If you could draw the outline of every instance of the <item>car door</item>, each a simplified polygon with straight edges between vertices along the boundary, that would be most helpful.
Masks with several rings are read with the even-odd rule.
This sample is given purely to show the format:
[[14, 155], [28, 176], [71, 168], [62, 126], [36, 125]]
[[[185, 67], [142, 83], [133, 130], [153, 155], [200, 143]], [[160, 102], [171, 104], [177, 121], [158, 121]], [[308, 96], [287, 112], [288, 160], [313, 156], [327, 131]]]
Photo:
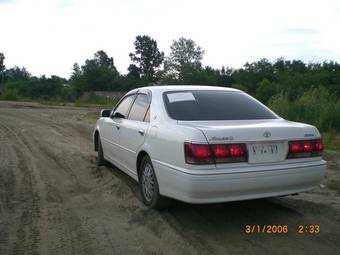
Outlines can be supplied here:
[[120, 157], [124, 165], [133, 175], [137, 175], [136, 168], [136, 162], [137, 154], [145, 139], [145, 135], [147, 134], [150, 120], [149, 121], [150, 116], [149, 111], [151, 100], [151, 93], [138, 93], [136, 98], [131, 108], [127, 119], [123, 119], [121, 123], [120, 134]]
[[[129, 111], [132, 103], [136, 95], [134, 93], [123, 98], [120, 102], [115, 108], [110, 118], [105, 118], [101, 132], [101, 139], [104, 152], [105, 158], [107, 158], [115, 163], [120, 163], [121, 160], [117, 157], [119, 153], [119, 137], [121, 121], [123, 116], [127, 117]], [[120, 114], [120, 117], [116, 116]]]

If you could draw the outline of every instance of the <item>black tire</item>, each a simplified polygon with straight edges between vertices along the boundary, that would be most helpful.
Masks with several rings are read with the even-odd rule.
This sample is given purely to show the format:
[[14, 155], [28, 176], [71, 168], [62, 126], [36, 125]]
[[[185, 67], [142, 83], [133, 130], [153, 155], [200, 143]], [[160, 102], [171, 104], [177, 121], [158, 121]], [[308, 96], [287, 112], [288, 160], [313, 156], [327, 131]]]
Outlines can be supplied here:
[[142, 160], [140, 164], [139, 177], [139, 186], [142, 198], [144, 204], [150, 208], [158, 210], [164, 209], [168, 207], [170, 203], [170, 199], [160, 195], [158, 183], [152, 163], [149, 157], [145, 156]]
[[101, 166], [105, 165], [106, 162], [104, 158], [104, 155], [102, 146], [100, 136], [98, 136], [97, 145], [98, 150], [97, 151], [97, 162], [96, 160], [97, 166]]

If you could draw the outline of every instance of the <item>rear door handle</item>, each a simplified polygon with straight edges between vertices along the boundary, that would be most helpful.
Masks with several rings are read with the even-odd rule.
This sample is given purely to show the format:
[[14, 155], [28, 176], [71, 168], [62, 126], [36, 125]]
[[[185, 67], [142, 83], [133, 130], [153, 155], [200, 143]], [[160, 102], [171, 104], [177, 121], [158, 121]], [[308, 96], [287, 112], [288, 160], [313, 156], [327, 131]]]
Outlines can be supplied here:
[[144, 136], [145, 131], [142, 129], [141, 128], [138, 132], [140, 133], [140, 135]]

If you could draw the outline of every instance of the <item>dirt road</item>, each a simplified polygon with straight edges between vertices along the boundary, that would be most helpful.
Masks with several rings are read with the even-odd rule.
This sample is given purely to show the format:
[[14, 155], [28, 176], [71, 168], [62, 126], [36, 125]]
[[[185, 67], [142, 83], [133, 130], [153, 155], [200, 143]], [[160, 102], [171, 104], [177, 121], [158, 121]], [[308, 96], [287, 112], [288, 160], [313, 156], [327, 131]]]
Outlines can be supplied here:
[[[91, 137], [92, 129], [98, 109], [49, 106], [30, 103], [0, 102], [0, 254], [190, 254], [340, 254], [340, 199], [337, 193], [324, 187], [311, 192], [292, 197], [278, 198], [211, 205], [190, 205], [177, 202], [170, 209], [160, 212], [149, 210], [142, 204], [136, 183], [113, 167], [96, 167]], [[275, 224], [287, 224], [290, 231], [286, 234], [246, 234], [244, 228], [246, 224], [256, 225]], [[340, 158], [336, 155], [328, 156], [332, 164], [326, 178], [338, 178], [339, 174]], [[298, 225], [319, 224], [320, 234], [298, 234]]]

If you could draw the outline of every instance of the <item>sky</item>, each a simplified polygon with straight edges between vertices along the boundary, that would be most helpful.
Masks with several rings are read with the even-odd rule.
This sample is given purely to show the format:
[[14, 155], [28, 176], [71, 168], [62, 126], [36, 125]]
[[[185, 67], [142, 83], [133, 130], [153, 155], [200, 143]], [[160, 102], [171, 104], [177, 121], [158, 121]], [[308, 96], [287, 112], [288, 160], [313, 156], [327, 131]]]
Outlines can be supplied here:
[[122, 74], [127, 73], [127, 68], [131, 62], [128, 54], [134, 50], [133, 43], [137, 35], [148, 35], [157, 41], [158, 47], [168, 56], [171, 42], [181, 37], [190, 38], [205, 50], [203, 64], [218, 68], [224, 66], [239, 68], [246, 63], [266, 58], [272, 61], [281, 57], [288, 59], [299, 59], [306, 62], [327, 61], [340, 61], [340, 0], [176, 0], [0, 0], [0, 52], [4, 53], [6, 67], [23, 66], [33, 75], [57, 75], [68, 78], [72, 71], [73, 64], [77, 62], [81, 65], [88, 59], [93, 58], [94, 53], [99, 50], [104, 50], [109, 56], [114, 58], [115, 65]]

